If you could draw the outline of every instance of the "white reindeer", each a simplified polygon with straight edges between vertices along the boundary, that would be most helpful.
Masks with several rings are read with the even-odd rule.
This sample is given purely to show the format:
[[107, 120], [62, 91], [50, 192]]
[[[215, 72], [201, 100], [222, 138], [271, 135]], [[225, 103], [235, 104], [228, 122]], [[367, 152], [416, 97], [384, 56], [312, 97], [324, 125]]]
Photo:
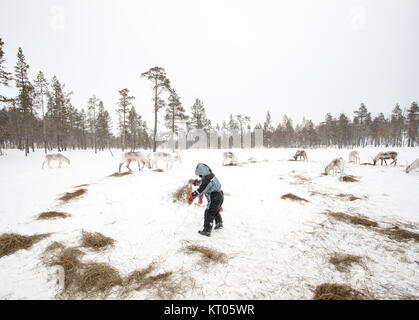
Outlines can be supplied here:
[[419, 168], [419, 158], [417, 159], [411, 164], [406, 167], [406, 173], [408, 173], [415, 170]]
[[166, 162], [166, 172], [169, 168], [169, 163], [170, 165], [170, 170], [173, 166], [174, 162], [177, 162], [182, 163], [182, 161], [179, 153], [177, 152], [172, 153], [162, 152], [153, 152], [148, 155], [148, 158], [150, 162], [152, 167], [156, 166], [156, 169], [160, 169], [158, 167], [158, 161], [162, 161]]
[[358, 151], [351, 151], [349, 154], [349, 162], [361, 163], [360, 162], [360, 156]]
[[303, 150], [298, 150], [294, 156], [294, 158], [297, 162], [298, 158], [299, 158], [303, 160], [304, 161], [308, 161], [307, 155], [305, 151]]
[[[152, 168], [151, 167], [149, 159], [140, 152], [127, 152], [122, 154], [122, 160], [120, 164], [119, 165], [119, 172], [121, 172], [121, 167], [125, 162], [126, 166], [131, 173], [132, 171], [129, 166], [132, 161], [137, 162], [139, 170], [141, 171], [145, 164], [150, 170]], [[140, 164], [143, 164], [143, 167], [140, 166]]]
[[373, 158], [373, 165], [375, 166], [377, 161], [380, 160], [381, 160], [381, 165], [383, 164], [383, 160], [387, 166], [387, 164], [386, 159], [392, 159], [393, 161], [389, 165], [394, 164], [395, 167], [397, 163], [397, 159], [398, 153], [393, 151], [391, 152], [381, 152], [377, 154], [375, 158]]
[[330, 164], [325, 167], [325, 174], [328, 175], [329, 175], [332, 170], [334, 175], [336, 175], [337, 171], [339, 171], [341, 175], [342, 174], [344, 173], [345, 161], [344, 162], [343, 158], [336, 158], [338, 159], [334, 159]]
[[230, 162], [230, 164], [236, 164], [238, 162], [236, 153], [231, 152], [224, 152], [223, 155], [223, 159], [222, 166], [225, 166], [225, 162], [229, 160]]
[[55, 154], [47, 154], [45, 157], [45, 159], [42, 165], [42, 169], [44, 169], [45, 162], [46, 163], [47, 163], [49, 167], [50, 169], [51, 167], [50, 162], [54, 160], [59, 161], [59, 168], [61, 168], [61, 165], [63, 161], [70, 165], [70, 160], [66, 157], [63, 155], [59, 153]]

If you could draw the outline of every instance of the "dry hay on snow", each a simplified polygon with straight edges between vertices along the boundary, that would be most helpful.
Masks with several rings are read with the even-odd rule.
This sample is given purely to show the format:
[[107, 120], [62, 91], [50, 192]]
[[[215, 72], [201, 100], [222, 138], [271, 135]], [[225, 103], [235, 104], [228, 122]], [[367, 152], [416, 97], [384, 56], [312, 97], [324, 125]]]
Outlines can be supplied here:
[[64, 219], [71, 216], [71, 215], [66, 213], [53, 211], [47, 211], [49, 212], [44, 212], [39, 215], [37, 219], [38, 220], [49, 220], [53, 219], [62, 218]]
[[50, 233], [46, 234], [42, 234], [29, 236], [25, 236], [17, 234], [10, 233], [0, 235], [0, 258], [14, 253], [19, 250], [31, 248], [34, 244], [44, 239], [50, 235]]
[[165, 171], [162, 169], [154, 169], [153, 172], [159, 172], [160, 173]]
[[354, 216], [350, 215], [340, 212], [335, 212], [327, 211], [326, 214], [330, 216], [339, 221], [344, 222], [350, 224], [358, 225], [362, 225], [366, 227], [377, 227], [378, 223], [374, 221], [368, 219], [362, 216]]
[[281, 199], [285, 200], [287, 199], [295, 201], [298, 201], [309, 202], [309, 201], [305, 199], [295, 195], [291, 193], [287, 193], [289, 194], [283, 194], [285, 195], [281, 196]]
[[89, 184], [80, 184], [82, 185], [74, 186], [74, 188], [80, 188], [89, 186]]
[[362, 199], [351, 194], [344, 194], [342, 193], [340, 194], [335, 195], [340, 198], [344, 198], [350, 201], [360, 200]]
[[59, 266], [63, 269], [64, 275], [64, 287], [61, 296], [65, 298], [73, 298], [81, 294], [85, 297], [90, 297], [94, 295], [100, 294], [104, 296], [108, 295], [113, 287], [118, 286], [122, 284], [122, 278], [117, 270], [107, 264], [93, 262], [83, 263], [79, 258], [84, 255], [84, 252], [76, 248], [65, 248], [61, 243], [55, 242], [48, 247], [44, 253], [44, 261], [51, 266]]
[[348, 272], [350, 267], [354, 264], [362, 264], [362, 257], [354, 255], [346, 254], [335, 253], [330, 257], [329, 262], [334, 265], [337, 270], [341, 272]]
[[340, 177], [340, 180], [344, 182], [359, 182], [359, 180], [355, 177], [351, 175], [347, 175]]
[[419, 234], [417, 233], [402, 229], [396, 226], [396, 227], [384, 229], [380, 229], [379, 232], [386, 235], [391, 239], [395, 240], [399, 242], [404, 242], [412, 240], [416, 242], [419, 242]]
[[118, 270], [107, 264], [103, 263], [90, 262], [81, 265], [81, 271], [76, 283], [78, 290], [88, 296], [95, 294], [102, 294], [107, 295], [111, 290], [114, 287], [122, 285], [123, 280]]
[[111, 177], [121, 177], [125, 176], [130, 175], [133, 173], [131, 172], [127, 171], [129, 172], [124, 172], [122, 173], [116, 172], [108, 176]]
[[207, 265], [210, 263], [220, 263], [225, 264], [228, 260], [228, 256], [224, 253], [223, 253], [211, 248], [199, 245], [190, 244], [183, 248], [181, 251], [187, 254], [195, 254], [197, 253], [201, 255], [201, 259], [200, 264], [203, 265]]
[[365, 300], [367, 297], [362, 293], [356, 290], [345, 284], [328, 283], [324, 283], [316, 287], [313, 299], [316, 300]]
[[189, 195], [192, 191], [192, 185], [188, 180], [184, 185], [179, 188], [172, 194], [173, 200], [173, 202], [181, 202], [189, 204], [189, 205], [193, 203], [194, 202], [189, 200]]
[[67, 202], [74, 199], [79, 197], [83, 195], [87, 192], [87, 189], [80, 189], [73, 192], [68, 192], [66, 193], [61, 197], [58, 199], [64, 202]]
[[109, 237], [107, 237], [102, 234], [98, 232], [94, 233], [83, 231], [82, 232], [81, 246], [86, 248], [90, 248], [95, 250], [99, 250], [104, 249], [104, 248], [109, 246], [113, 246], [115, 242], [115, 240]]

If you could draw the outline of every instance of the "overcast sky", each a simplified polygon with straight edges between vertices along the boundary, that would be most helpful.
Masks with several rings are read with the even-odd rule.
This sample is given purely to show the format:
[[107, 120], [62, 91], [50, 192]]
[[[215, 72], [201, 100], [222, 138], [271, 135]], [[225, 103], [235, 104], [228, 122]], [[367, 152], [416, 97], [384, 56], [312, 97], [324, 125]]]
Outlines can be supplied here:
[[196, 0], [184, 1], [72, 0], [62, 1], [36, 0], [0, 0], [0, 36], [5, 43], [6, 65], [10, 72], [15, 64], [18, 47], [22, 48], [29, 64], [32, 79], [40, 69], [50, 78], [55, 74], [73, 92], [72, 101], [77, 108], [85, 107], [90, 96], [94, 94], [103, 100], [114, 121], [119, 89], [128, 88], [135, 97], [136, 110], [152, 125], [152, 93], [150, 84], [139, 75], [153, 66], [163, 66], [187, 111], [197, 97], [203, 101], [208, 116], [214, 124], [227, 119], [230, 113], [250, 115], [253, 124], [264, 121], [266, 111], [270, 110], [275, 126], [285, 113], [299, 123], [303, 117], [320, 122], [327, 111], [337, 116], [341, 111], [350, 115], [363, 101], [374, 115], [382, 110], [387, 115], [398, 101], [404, 108], [419, 98], [419, 0], [308, 0], [240, 1]]

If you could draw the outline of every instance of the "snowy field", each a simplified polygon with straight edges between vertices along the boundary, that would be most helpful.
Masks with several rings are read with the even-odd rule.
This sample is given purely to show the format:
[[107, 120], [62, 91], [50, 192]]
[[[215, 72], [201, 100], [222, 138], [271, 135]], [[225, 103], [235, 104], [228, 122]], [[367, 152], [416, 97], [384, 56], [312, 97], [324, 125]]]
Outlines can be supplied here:
[[[238, 150], [238, 159], [244, 165], [222, 167], [222, 150], [191, 150], [182, 152], [182, 164], [176, 163], [168, 172], [156, 172], [146, 168], [140, 173], [135, 163], [130, 164], [135, 174], [114, 178], [109, 176], [117, 171], [121, 152], [115, 149], [113, 158], [109, 152], [72, 151], [62, 152], [71, 159], [71, 164], [41, 170], [44, 155], [41, 150], [25, 157], [23, 152], [8, 150], [8, 155], [0, 158], [0, 233], [16, 233], [24, 235], [52, 233], [49, 237], [35, 244], [28, 250], [21, 250], [0, 259], [0, 299], [55, 299], [62, 289], [62, 274], [58, 267], [46, 266], [41, 259], [45, 248], [53, 242], [58, 241], [69, 247], [79, 245], [82, 230], [101, 233], [116, 240], [114, 247], [98, 252], [84, 249], [83, 261], [107, 262], [125, 276], [156, 261], [156, 273], [182, 271], [193, 283], [177, 293], [174, 299], [312, 299], [315, 287], [323, 283], [341, 283], [368, 292], [377, 299], [419, 298], [419, 244], [413, 240], [400, 242], [378, 231], [396, 226], [419, 234], [419, 172], [405, 173], [405, 165], [419, 157], [419, 148], [394, 148], [399, 154], [398, 166], [364, 166], [346, 163], [345, 173], [357, 177], [359, 182], [341, 182], [338, 176], [323, 176], [324, 166], [339, 155], [347, 161], [350, 149], [306, 149], [309, 162], [289, 161], [296, 149]], [[223, 218], [225, 229], [213, 231], [211, 238], [200, 236], [197, 231], [202, 229], [206, 199], [203, 205], [173, 202], [172, 193], [189, 179], [195, 178], [194, 171], [198, 162], [204, 162], [211, 168], [221, 182], [225, 195]], [[202, 245], [226, 254], [227, 262], [202, 265], [198, 254], [185, 254], [181, 249], [190, 244]], [[361, 215], [379, 224], [376, 229], [335, 220], [327, 211], [341, 212], [354, 216]], [[353, 265], [344, 273], [328, 261], [334, 253], [361, 256], [362, 263]], [[64, 193], [75, 191], [84, 183], [88, 193], [65, 204], [57, 199]], [[128, 293], [125, 299], [154, 299], [153, 289], [148, 288]], [[35, 220], [44, 211], [59, 211], [71, 214], [67, 219]], [[360, 149], [361, 162], [371, 162], [371, 157], [383, 149]], [[292, 193], [309, 201], [301, 202], [280, 199], [282, 195]], [[122, 298], [114, 291], [108, 298], [113, 299]], [[248, 158], [256, 158], [256, 163], [249, 163]], [[359, 199], [349, 201], [351, 194]]]

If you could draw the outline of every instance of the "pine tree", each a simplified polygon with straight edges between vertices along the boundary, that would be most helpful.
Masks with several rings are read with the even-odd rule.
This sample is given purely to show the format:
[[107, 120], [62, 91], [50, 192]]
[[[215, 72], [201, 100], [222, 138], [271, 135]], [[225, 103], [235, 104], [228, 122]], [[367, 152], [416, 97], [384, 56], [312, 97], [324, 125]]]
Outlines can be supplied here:
[[136, 141], [138, 130], [139, 122], [139, 118], [134, 106], [132, 106], [129, 112], [128, 117], [128, 126], [131, 143], [131, 147], [132, 151], [135, 151], [136, 147]]
[[272, 125], [272, 123], [271, 116], [269, 111], [268, 110], [266, 116], [265, 121], [263, 127], [263, 138], [265, 146], [270, 147], [272, 147], [272, 140], [274, 129]]
[[18, 103], [19, 110], [23, 116], [24, 144], [25, 142], [25, 155], [29, 154], [29, 126], [30, 122], [29, 120], [32, 113], [33, 103], [33, 87], [29, 80], [28, 76], [28, 72], [29, 66], [25, 61], [25, 57], [21, 48], [19, 48], [17, 56], [17, 63], [15, 67], [15, 78], [16, 86], [19, 91], [18, 95], [16, 99]]
[[132, 102], [135, 98], [134, 96], [130, 96], [129, 94], [129, 90], [126, 88], [119, 91], [120, 97], [118, 103], [118, 107], [117, 111], [119, 118], [119, 125], [121, 133], [121, 147], [123, 152], [126, 148], [126, 140], [127, 126], [126, 124], [129, 107], [132, 106]]
[[48, 95], [48, 87], [49, 85], [47, 80], [42, 72], [43, 71], [39, 71], [37, 77], [34, 81], [35, 94], [36, 100], [36, 104], [40, 109], [41, 107], [42, 115], [42, 122], [43, 138], [45, 153], [47, 153], [47, 145], [46, 124], [45, 113], [44, 100]]
[[52, 80], [52, 86], [51, 90], [48, 95], [47, 112], [46, 116], [51, 131], [51, 135], [56, 137], [56, 141], [57, 147], [59, 152], [64, 150], [65, 127], [66, 123], [66, 97], [63, 89], [63, 85], [59, 81], [55, 75]]
[[89, 124], [90, 132], [93, 136], [93, 141], [95, 152], [96, 154], [97, 152], [97, 136], [96, 132], [97, 122], [97, 115], [100, 101], [94, 94], [88, 101], [88, 107], [87, 105], [88, 115], [88, 120]]
[[[180, 129], [179, 122], [186, 121], [189, 117], [185, 114], [185, 110], [180, 102], [180, 98], [174, 89], [170, 89], [170, 95], [168, 99], [169, 103], [166, 109], [165, 120], [165, 124], [167, 128], [171, 130], [173, 139], [175, 134], [179, 134], [178, 133]], [[172, 147], [174, 152], [175, 145], [172, 140]]]
[[412, 102], [411, 106], [410, 107], [407, 111], [407, 123], [408, 143], [408, 147], [414, 147], [415, 143], [419, 144], [417, 140], [418, 135], [419, 135], [418, 131], [419, 117], [419, 107], [417, 102]]
[[109, 113], [105, 110], [104, 105], [102, 101], [100, 101], [99, 104], [98, 109], [98, 113], [96, 125], [96, 130], [98, 141], [99, 147], [102, 151], [106, 148], [105, 147], [109, 146], [109, 140], [111, 136], [111, 121]]
[[403, 112], [398, 103], [396, 105], [392, 112], [391, 117], [390, 128], [391, 126], [391, 134], [393, 148], [395, 146], [402, 146], [403, 135], [403, 131], [405, 123], [405, 118], [403, 114]]
[[165, 101], [159, 97], [165, 91], [170, 91], [170, 82], [166, 75], [164, 68], [158, 67], [154, 67], [143, 73], [142, 72], [141, 77], [144, 77], [149, 80], [153, 83], [154, 99], [153, 97], [154, 105], [154, 121], [153, 144], [153, 152], [156, 152], [157, 146], [157, 131], [158, 117], [158, 113], [161, 108], [165, 107]]

